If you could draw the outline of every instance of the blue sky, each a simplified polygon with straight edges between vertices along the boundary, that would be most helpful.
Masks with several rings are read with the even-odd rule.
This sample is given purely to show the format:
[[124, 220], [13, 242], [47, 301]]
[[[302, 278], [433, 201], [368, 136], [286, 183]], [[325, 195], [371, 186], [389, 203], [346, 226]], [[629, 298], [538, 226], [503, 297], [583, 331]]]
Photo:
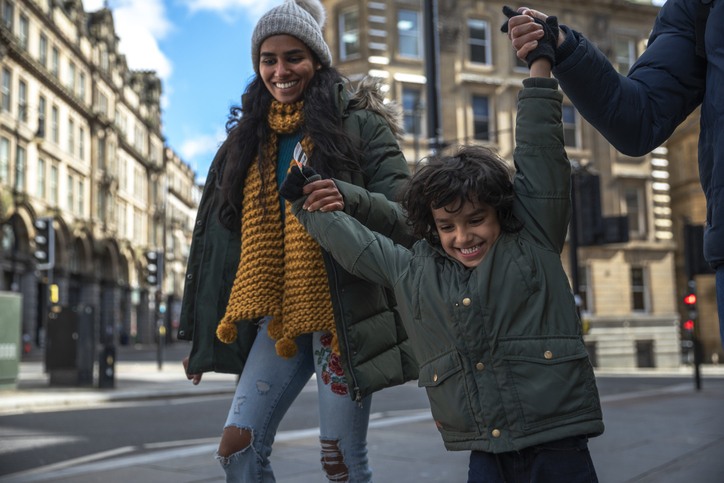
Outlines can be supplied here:
[[[257, 19], [271, 7], [280, 4], [283, 0], [108, 0], [108, 5], [113, 12], [116, 32], [121, 39], [119, 49], [126, 57], [129, 68], [155, 70], [163, 82], [164, 94], [162, 98], [164, 133], [168, 144], [196, 173], [198, 182], [203, 182], [216, 149], [225, 137], [224, 127], [230, 106], [240, 102], [240, 97], [253, 73], [250, 57], [250, 38]], [[103, 7], [103, 0], [83, 0], [85, 11], [94, 11]], [[654, 4], [663, 4], [664, 0], [654, 0]]]
[[[126, 57], [129, 68], [155, 70], [163, 82], [164, 94], [162, 100], [164, 132], [167, 142], [196, 173], [198, 181], [203, 182], [216, 149], [225, 136], [224, 127], [230, 106], [240, 102], [240, 97], [253, 72], [250, 57], [250, 40], [253, 28], [260, 15], [283, 0], [109, 0], [108, 5], [113, 12], [116, 32], [121, 39], [119, 49]], [[94, 11], [103, 7], [103, 0], [83, 0], [85, 11]]]

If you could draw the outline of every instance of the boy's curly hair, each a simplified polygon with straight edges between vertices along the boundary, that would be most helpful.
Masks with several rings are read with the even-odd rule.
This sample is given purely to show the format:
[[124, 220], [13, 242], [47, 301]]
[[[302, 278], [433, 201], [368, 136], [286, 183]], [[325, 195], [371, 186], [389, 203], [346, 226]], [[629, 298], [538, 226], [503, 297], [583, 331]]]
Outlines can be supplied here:
[[440, 244], [439, 238], [432, 214], [432, 209], [437, 209], [459, 201], [459, 207], [452, 212], [461, 210], [464, 202], [484, 202], [495, 209], [502, 232], [513, 233], [522, 230], [523, 224], [513, 216], [512, 210], [515, 197], [512, 182], [512, 175], [505, 162], [490, 150], [479, 146], [462, 146], [454, 155], [438, 155], [428, 159], [428, 163], [419, 169], [401, 188], [398, 195], [398, 200], [407, 214], [407, 221], [415, 237], [424, 239], [435, 246]]

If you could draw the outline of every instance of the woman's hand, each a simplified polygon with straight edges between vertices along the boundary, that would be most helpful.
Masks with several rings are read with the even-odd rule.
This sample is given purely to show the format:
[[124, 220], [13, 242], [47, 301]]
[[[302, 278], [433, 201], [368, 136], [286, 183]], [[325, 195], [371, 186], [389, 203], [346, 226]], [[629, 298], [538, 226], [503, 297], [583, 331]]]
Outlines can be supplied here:
[[[517, 10], [522, 14], [511, 18], [508, 27], [508, 37], [512, 42], [513, 47], [516, 49], [518, 58], [525, 60], [529, 53], [538, 46], [538, 42], [544, 35], [543, 28], [533, 20], [534, 17], [544, 21], [549, 17], [546, 14], [526, 7], [522, 7]], [[561, 45], [565, 39], [565, 35], [562, 30], [559, 30], [557, 47]]]
[[202, 375], [203, 374], [189, 374], [187, 373], [187, 369], [189, 358], [189, 356], [185, 357], [182, 362], [184, 369], [185, 374], [186, 372], [187, 378], [187, 379], [192, 380], [193, 385], [198, 385], [201, 379]]
[[334, 211], [342, 211], [345, 205], [343, 197], [337, 188], [336, 184], [330, 179], [324, 179], [307, 184], [303, 188], [303, 193], [309, 195], [304, 204], [303, 209], [313, 212], [318, 210], [323, 212]]

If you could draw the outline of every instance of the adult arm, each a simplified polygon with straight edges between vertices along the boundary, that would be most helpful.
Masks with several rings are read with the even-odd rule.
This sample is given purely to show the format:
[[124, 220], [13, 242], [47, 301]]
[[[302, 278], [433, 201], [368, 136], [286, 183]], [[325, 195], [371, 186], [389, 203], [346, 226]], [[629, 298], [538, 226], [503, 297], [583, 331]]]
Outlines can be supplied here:
[[[620, 75], [603, 53], [581, 34], [564, 26], [565, 39], [558, 47], [553, 75], [559, 80], [561, 88], [584, 118], [590, 123], [615, 147], [624, 154], [635, 156], [644, 155], [664, 142], [681, 122], [701, 103], [705, 88], [706, 63], [695, 55], [695, 33], [696, 1], [669, 0], [662, 8], [657, 18], [646, 50], [634, 64], [627, 76]], [[513, 38], [519, 32], [529, 42], [513, 41], [516, 48], [529, 50], [535, 28], [529, 25], [515, 32], [510, 28]], [[532, 15], [545, 18], [545, 14], [529, 10]], [[515, 18], [519, 26], [526, 20]]]

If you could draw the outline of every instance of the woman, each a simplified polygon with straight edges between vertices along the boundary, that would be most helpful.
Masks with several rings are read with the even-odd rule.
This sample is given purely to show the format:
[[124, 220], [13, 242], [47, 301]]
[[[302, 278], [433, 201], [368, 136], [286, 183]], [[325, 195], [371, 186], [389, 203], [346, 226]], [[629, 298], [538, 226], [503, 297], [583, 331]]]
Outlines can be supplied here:
[[418, 370], [390, 292], [348, 274], [308, 236], [277, 191], [291, 164], [295, 146], [300, 143], [311, 165], [324, 177], [307, 188], [316, 191], [305, 207], [311, 210], [343, 210], [369, 227], [402, 243], [410, 243], [401, 211], [392, 200], [396, 190], [410, 175], [393, 133], [381, 95], [366, 83], [349, 99], [340, 75], [331, 65], [331, 55], [321, 33], [325, 10], [317, 0], [296, 3], [289, 0], [261, 17], [252, 35], [252, 60], [256, 74], [242, 98], [242, 107], [233, 107], [227, 127], [228, 136], [212, 163], [199, 209], [188, 266], [179, 338], [193, 341], [190, 357], [183, 361], [190, 379], [197, 385], [204, 371], [241, 373], [237, 391], [228, 416], [217, 455], [230, 481], [258, 482], [275, 481], [268, 459], [279, 422], [314, 372], [317, 376], [323, 469], [329, 481], [366, 482], [372, 480], [366, 454], [366, 436], [372, 392], [416, 378]]

